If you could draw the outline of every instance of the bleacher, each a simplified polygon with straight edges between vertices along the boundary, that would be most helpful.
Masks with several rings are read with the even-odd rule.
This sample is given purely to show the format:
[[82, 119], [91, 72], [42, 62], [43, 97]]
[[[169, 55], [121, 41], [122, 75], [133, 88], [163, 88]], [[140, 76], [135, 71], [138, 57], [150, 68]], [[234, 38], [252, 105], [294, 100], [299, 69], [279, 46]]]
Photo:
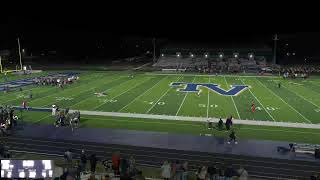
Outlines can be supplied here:
[[163, 69], [186, 69], [198, 71], [205, 69], [208, 69], [208, 72], [225, 72], [236, 73], [241, 72], [252, 73], [256, 73], [260, 72], [262, 68], [268, 67], [267, 60], [262, 56], [258, 56], [253, 58], [249, 58], [239, 57], [241, 58], [229, 57], [222, 58], [214, 57], [209, 58], [201, 57], [195, 57], [193, 58], [189, 56], [181, 56], [177, 57], [176, 55], [166, 55], [168, 56], [163, 56], [159, 58], [157, 62], [153, 64], [153, 67]]

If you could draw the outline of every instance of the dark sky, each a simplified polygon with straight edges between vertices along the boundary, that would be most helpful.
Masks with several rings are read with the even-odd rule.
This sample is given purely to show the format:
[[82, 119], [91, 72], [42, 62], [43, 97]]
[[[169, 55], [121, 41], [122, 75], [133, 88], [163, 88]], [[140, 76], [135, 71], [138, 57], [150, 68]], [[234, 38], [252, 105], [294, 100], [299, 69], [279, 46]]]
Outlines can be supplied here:
[[[95, 48], [101, 43], [107, 49], [109, 53], [121, 53], [124, 51], [119, 50], [120, 46], [127, 43], [131, 47], [136, 42], [125, 42], [126, 37], [137, 37], [147, 41], [154, 37], [171, 41], [200, 42], [216, 44], [223, 43], [265, 43], [272, 46], [272, 38], [273, 34], [278, 33], [280, 38], [279, 45], [282, 51], [296, 51], [298, 55], [304, 56], [313, 55], [317, 55], [320, 50], [318, 44], [320, 37], [320, 33], [314, 32], [309, 34], [309, 31], [316, 31], [318, 29], [307, 25], [309, 20], [298, 19], [285, 13], [280, 16], [271, 16], [270, 13], [263, 13], [255, 11], [239, 12], [232, 13], [224, 11], [183, 11], [181, 14], [179, 10], [174, 14], [170, 11], [158, 9], [143, 8], [119, 9], [114, 10], [111, 5], [105, 8], [89, 9], [79, 9], [75, 6], [68, 10], [69, 7], [64, 9], [56, 8], [47, 9], [45, 8], [39, 8], [25, 9], [19, 13], [14, 13], [9, 11], [1, 18], [0, 39], [0, 48], [9, 48], [16, 45], [15, 38], [19, 36], [23, 44], [28, 48], [37, 51], [44, 49], [55, 49], [71, 53], [71, 54], [88, 50], [97, 53]], [[284, 50], [282, 46], [287, 43], [291, 45]], [[34, 9], [41, 9], [39, 12]], [[303, 28], [300, 24], [304, 24]]]

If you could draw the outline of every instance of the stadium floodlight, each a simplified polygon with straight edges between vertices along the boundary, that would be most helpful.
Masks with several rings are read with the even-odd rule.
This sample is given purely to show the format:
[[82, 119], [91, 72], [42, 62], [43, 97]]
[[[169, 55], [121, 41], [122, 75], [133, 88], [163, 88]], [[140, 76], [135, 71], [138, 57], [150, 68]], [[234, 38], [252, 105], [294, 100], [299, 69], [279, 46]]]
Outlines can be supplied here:
[[254, 58], [254, 54], [253, 53], [249, 53], [248, 55], [249, 59], [253, 59]]

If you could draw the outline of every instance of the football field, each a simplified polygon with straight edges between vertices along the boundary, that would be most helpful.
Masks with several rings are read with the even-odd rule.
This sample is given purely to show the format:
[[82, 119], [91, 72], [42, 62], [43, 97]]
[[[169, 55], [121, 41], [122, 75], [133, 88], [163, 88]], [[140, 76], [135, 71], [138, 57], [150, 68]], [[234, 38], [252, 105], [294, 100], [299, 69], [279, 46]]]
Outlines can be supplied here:
[[[22, 101], [26, 100], [29, 107], [50, 108], [54, 103], [63, 109], [67, 107], [74, 110], [79, 110], [109, 112], [117, 112], [137, 114], [148, 114], [168, 116], [190, 117], [221, 118], [224, 120], [230, 116], [240, 120], [246, 120], [316, 124], [320, 124], [320, 77], [312, 77], [306, 80], [300, 79], [284, 79], [277, 77], [235, 76], [209, 76], [205, 75], [136, 73], [133, 77], [130, 77], [130, 72], [113, 71], [105, 72], [84, 71], [79, 74], [80, 79], [73, 84], [65, 86], [63, 90], [56, 87], [48, 86], [25, 86], [22, 91], [17, 91], [6, 93], [1, 92], [0, 101], [2, 105], [8, 105], [21, 106]], [[50, 118], [50, 113], [43, 113], [29, 112], [29, 116], [32, 121], [37, 122], [45, 121]], [[252, 102], [255, 106], [254, 114], [251, 109]], [[31, 92], [33, 96], [31, 100], [27, 97]], [[278, 86], [280, 82], [281, 87]]]

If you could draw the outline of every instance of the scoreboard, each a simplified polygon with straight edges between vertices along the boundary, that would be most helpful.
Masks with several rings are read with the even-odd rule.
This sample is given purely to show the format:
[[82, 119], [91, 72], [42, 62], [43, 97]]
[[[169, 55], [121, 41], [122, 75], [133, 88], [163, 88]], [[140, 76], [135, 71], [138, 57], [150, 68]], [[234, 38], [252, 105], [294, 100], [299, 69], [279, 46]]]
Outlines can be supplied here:
[[1, 160], [1, 178], [30, 178], [34, 179], [43, 178], [51, 178], [53, 174], [53, 171], [54, 165], [52, 160]]

